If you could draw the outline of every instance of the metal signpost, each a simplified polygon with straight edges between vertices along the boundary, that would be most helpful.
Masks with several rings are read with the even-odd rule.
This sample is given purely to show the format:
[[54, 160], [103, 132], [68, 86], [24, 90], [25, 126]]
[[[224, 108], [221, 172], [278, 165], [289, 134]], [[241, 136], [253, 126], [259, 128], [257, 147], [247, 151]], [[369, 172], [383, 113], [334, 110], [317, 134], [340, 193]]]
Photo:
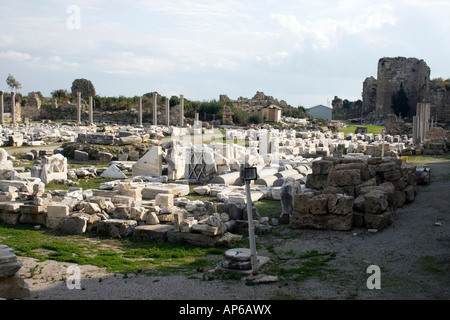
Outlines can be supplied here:
[[246, 189], [247, 209], [247, 213], [249, 233], [250, 248], [251, 254], [251, 258], [252, 274], [255, 275], [257, 274], [258, 265], [258, 261], [257, 257], [255, 240], [254, 227], [253, 215], [252, 204], [250, 189], [250, 185], [251, 181], [257, 179], [257, 167], [250, 167], [246, 166], [243, 170], [243, 179], [245, 183]]

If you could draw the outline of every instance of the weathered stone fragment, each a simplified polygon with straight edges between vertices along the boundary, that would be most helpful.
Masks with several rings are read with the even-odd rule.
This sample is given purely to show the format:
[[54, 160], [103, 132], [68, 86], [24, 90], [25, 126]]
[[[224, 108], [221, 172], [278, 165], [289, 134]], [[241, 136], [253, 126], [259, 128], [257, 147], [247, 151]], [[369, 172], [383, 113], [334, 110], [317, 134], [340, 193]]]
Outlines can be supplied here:
[[360, 184], [361, 182], [361, 177], [360, 173], [358, 169], [350, 169], [348, 170], [340, 170], [336, 171], [336, 170], [331, 171], [328, 175], [328, 185], [333, 187], [334, 186], [340, 187], [349, 186], [356, 186]]
[[364, 204], [366, 215], [367, 213], [375, 215], [383, 213], [388, 207], [388, 197], [387, 193], [382, 191], [383, 190], [377, 190], [375, 189], [371, 191], [364, 195], [365, 204]]
[[138, 226], [134, 228], [134, 236], [140, 238], [144, 239], [148, 239], [156, 241], [163, 242], [167, 241], [167, 234], [168, 232], [173, 230], [175, 228], [171, 225], [164, 224], [159, 224], [157, 225], [146, 225]]
[[294, 211], [291, 217], [289, 226], [293, 228], [306, 229], [314, 229], [329, 230], [346, 231], [351, 230], [353, 222], [353, 215], [352, 213], [345, 215], [323, 214], [324, 215], [302, 214], [298, 214]]
[[107, 220], [101, 221], [96, 224], [97, 233], [101, 236], [116, 238], [120, 238], [129, 236], [133, 234], [134, 230], [138, 223], [134, 220], [111, 219]]
[[375, 229], [379, 230], [379, 231], [384, 229], [391, 224], [393, 219], [393, 215], [391, 211], [387, 210], [380, 214], [374, 214], [368, 213], [366, 212], [364, 217], [367, 229]]
[[61, 226], [61, 230], [63, 233], [70, 234], [81, 234], [86, 232], [87, 228], [88, 219], [86, 217], [74, 216], [75, 217], [71, 217], [63, 219]]

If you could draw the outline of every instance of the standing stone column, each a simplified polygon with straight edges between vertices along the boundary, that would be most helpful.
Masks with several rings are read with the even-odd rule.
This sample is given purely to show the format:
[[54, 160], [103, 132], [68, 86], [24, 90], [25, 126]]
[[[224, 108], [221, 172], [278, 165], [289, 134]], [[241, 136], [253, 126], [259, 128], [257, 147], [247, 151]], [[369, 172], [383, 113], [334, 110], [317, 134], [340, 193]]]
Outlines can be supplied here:
[[169, 99], [166, 99], [166, 126], [169, 127], [170, 123], [170, 103]]
[[424, 140], [426, 139], [426, 135], [430, 128], [430, 118], [431, 116], [430, 103], [424, 103], [425, 112], [424, 127], [424, 134], [423, 138]]
[[93, 96], [89, 97], [89, 125], [93, 125], [94, 121], [93, 120], [93, 97], [91, 97]]
[[139, 107], [138, 105], [139, 111], [139, 126], [142, 127], [143, 119], [142, 120], [143, 115], [142, 106], [142, 97], [139, 97]]
[[416, 115], [416, 125], [414, 125], [414, 117], [413, 120], [413, 131], [415, 127], [416, 129], [416, 134], [413, 133], [417, 141], [416, 144], [419, 144], [424, 143], [425, 137], [426, 139], [426, 134], [429, 129], [430, 117], [430, 103], [419, 103], [417, 104]]
[[157, 123], [157, 98], [158, 94], [156, 93], [154, 93], [153, 96], [153, 123], [156, 127]]
[[4, 101], [3, 96], [4, 92], [0, 90], [0, 124], [4, 125]]
[[417, 105], [416, 113], [417, 119], [417, 144], [423, 143], [422, 142], [422, 138], [423, 134], [422, 129], [423, 129], [422, 124], [421, 122], [423, 117], [422, 112], [423, 111], [421, 102], [420, 104], [419, 102]]
[[81, 92], [77, 92], [77, 124], [81, 124]]
[[184, 95], [180, 95], [180, 127], [183, 127], [184, 123]]
[[418, 116], [413, 116], [413, 144], [416, 145], [418, 144]]
[[14, 124], [16, 123], [15, 114], [15, 93], [13, 90], [11, 93], [11, 123]]

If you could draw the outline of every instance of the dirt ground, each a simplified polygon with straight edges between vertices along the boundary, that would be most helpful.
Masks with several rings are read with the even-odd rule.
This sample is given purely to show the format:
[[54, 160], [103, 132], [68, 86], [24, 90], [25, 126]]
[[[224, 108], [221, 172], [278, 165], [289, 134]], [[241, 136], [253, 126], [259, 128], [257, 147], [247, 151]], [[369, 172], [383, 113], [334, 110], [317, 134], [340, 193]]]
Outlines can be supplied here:
[[[450, 161], [430, 164], [433, 178], [431, 185], [418, 187], [418, 193], [414, 202], [396, 210], [394, 223], [385, 230], [373, 233], [364, 228], [356, 228], [347, 232], [283, 229], [289, 235], [280, 239], [272, 235], [256, 238], [263, 244], [271, 244], [278, 259], [271, 259], [266, 267], [279, 263], [289, 263], [288, 252], [303, 253], [313, 250], [320, 252], [335, 252], [336, 256], [328, 266], [339, 271], [322, 278], [312, 277], [304, 281], [278, 281], [266, 284], [249, 285], [243, 280], [225, 280], [221, 279], [205, 280], [201, 273], [195, 279], [184, 275], [160, 276], [109, 274], [103, 269], [92, 266], [80, 266], [81, 272], [80, 289], [69, 289], [66, 283], [68, 263], [59, 263], [52, 261], [38, 263], [35, 259], [19, 257], [24, 262], [20, 272], [29, 285], [31, 294], [29, 300], [208, 300], [273, 300], [298, 299], [341, 300], [345, 299], [368, 300], [448, 300], [450, 296]], [[370, 265], [378, 266], [380, 270], [380, 289], [368, 289], [367, 280], [373, 274], [367, 272]], [[259, 253], [259, 255], [269, 254], [266, 250]], [[264, 268], [259, 272], [264, 273]]]

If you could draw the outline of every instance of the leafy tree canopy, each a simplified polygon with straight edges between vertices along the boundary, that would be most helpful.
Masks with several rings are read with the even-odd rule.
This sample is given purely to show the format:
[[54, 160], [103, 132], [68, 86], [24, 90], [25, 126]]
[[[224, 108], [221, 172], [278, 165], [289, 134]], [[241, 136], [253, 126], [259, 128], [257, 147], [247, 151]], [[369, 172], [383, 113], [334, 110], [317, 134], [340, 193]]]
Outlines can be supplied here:
[[15, 91], [22, 88], [21, 83], [16, 80], [11, 74], [9, 74], [6, 80], [6, 82], [8, 86], [10, 89]]
[[408, 115], [410, 108], [408, 98], [402, 84], [400, 88], [392, 97], [392, 108], [395, 114], [395, 115], [399, 116], [400, 114], [404, 116]]

